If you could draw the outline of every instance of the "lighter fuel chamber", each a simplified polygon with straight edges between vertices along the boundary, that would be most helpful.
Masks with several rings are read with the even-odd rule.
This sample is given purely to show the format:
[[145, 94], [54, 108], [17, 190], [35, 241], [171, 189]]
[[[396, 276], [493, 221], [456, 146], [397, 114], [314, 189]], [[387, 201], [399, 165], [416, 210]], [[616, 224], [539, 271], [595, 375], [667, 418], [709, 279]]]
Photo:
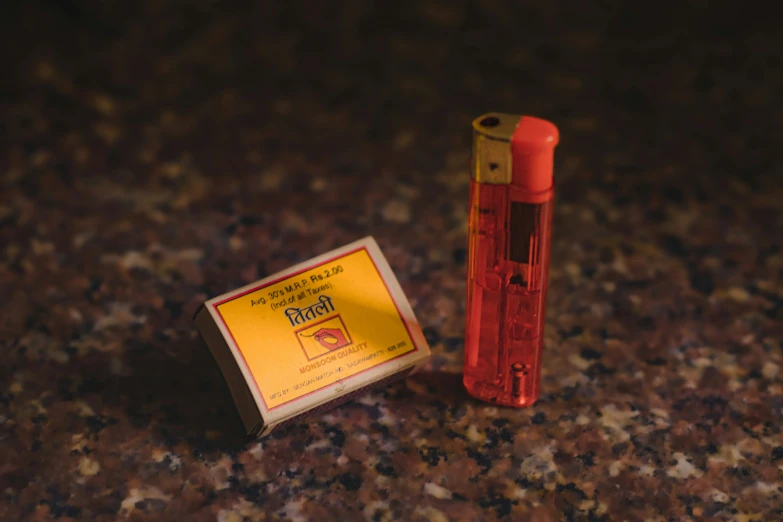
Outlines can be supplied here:
[[540, 372], [550, 248], [550, 234], [554, 191], [553, 174], [554, 149], [559, 139], [558, 129], [551, 122], [528, 116], [489, 113], [474, 120], [471, 168], [469, 222], [469, 253], [467, 283], [467, 307], [464, 373], [463, 384], [473, 397], [503, 406], [524, 407], [533, 404], [539, 396]]

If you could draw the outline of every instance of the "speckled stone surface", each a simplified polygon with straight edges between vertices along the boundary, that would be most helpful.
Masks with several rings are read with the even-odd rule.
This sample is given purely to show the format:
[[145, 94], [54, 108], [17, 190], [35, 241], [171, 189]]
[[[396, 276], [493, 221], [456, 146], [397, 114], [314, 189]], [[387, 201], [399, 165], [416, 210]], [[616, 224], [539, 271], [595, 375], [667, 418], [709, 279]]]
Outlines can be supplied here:
[[[575, 9], [576, 2], [548, 2], [526, 8], [507, 2], [344, 3], [344, 9], [276, 7], [284, 2], [132, 2], [112, 9], [99, 1], [6, 2], [0, 21], [0, 123], [0, 520], [254, 521], [731, 520], [783, 520], [783, 250], [783, 196], [780, 162], [783, 40], [771, 15], [750, 23], [740, 12], [699, 3], [674, 10], [623, 11], [622, 5]], [[225, 385], [189, 320], [201, 301], [368, 234], [376, 236], [412, 302], [435, 353], [425, 372], [261, 440], [247, 442]], [[541, 401], [530, 410], [502, 410], [467, 398], [461, 387], [469, 121], [488, 109], [536, 114], [557, 121], [563, 138], [557, 152], [558, 186]]]

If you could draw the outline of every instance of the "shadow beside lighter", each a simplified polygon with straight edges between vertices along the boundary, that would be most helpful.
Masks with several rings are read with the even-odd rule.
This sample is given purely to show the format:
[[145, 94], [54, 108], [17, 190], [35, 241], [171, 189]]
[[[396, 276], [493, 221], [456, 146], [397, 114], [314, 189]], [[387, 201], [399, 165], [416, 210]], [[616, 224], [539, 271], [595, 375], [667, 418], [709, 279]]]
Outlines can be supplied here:
[[504, 406], [525, 407], [533, 404], [539, 396], [540, 372], [549, 261], [552, 206], [554, 193], [553, 172], [554, 149], [559, 139], [558, 129], [551, 122], [528, 116], [489, 113], [473, 121], [469, 224], [469, 252], [467, 282], [467, 307], [464, 373], [463, 382], [468, 392], [478, 399]]

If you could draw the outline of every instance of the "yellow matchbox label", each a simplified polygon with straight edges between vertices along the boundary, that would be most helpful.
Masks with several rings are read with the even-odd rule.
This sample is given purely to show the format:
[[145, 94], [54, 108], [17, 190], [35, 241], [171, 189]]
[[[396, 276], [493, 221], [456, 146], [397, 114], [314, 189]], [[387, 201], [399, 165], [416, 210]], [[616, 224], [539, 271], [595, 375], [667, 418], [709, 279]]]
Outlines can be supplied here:
[[276, 281], [269, 282], [214, 305], [239, 351], [253, 378], [268, 411], [369, 369], [381, 365], [416, 349], [409, 330], [390, 291], [366, 248], [362, 247]]

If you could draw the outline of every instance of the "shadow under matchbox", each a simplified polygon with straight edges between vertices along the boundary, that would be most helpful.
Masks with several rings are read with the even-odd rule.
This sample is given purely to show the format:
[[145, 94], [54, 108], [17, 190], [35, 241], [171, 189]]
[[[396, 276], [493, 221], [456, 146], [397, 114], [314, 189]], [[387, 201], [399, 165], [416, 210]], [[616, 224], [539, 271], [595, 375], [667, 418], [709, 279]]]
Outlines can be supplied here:
[[383, 384], [410, 374], [430, 356], [430, 350], [408, 301], [375, 240], [367, 237], [246, 286], [207, 301], [195, 315], [194, 324], [209, 347], [229, 387], [248, 434], [264, 437], [282, 425], [302, 416], [320, 411], [349, 399], [365, 389]]

